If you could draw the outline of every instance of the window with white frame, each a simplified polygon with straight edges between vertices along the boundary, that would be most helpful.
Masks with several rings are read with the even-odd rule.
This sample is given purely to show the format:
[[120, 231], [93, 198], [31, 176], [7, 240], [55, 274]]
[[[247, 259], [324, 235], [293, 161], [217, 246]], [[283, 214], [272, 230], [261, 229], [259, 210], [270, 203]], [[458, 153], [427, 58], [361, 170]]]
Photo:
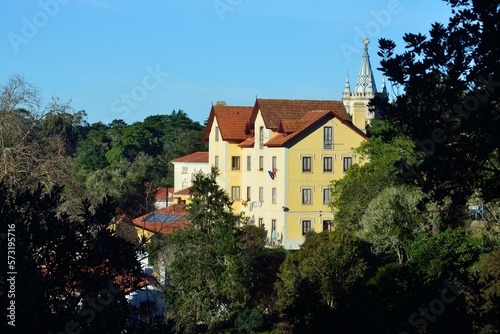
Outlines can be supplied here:
[[215, 127], [215, 141], [219, 141], [220, 134], [219, 129], [219, 127]]
[[326, 187], [324, 188], [323, 189], [323, 204], [329, 204], [331, 201], [331, 192], [330, 188]]
[[238, 156], [232, 156], [231, 161], [232, 170], [240, 170], [240, 157]]
[[332, 149], [333, 147], [333, 128], [330, 126], [325, 126], [324, 129], [324, 149]]
[[312, 172], [312, 156], [303, 156], [302, 159], [302, 172], [303, 172], [307, 173]]
[[272, 158], [272, 171], [276, 171], [277, 167], [277, 158], [278, 157], [274, 156]]
[[186, 166], [182, 166], [182, 174], [187, 174], [188, 172], [188, 167]]
[[313, 204], [312, 203], [312, 188], [303, 188], [301, 189], [302, 195], [302, 204], [307, 205]]
[[251, 187], [249, 186], [247, 186], [246, 193], [246, 200], [249, 201], [251, 200]]
[[352, 156], [344, 156], [343, 159], [343, 172], [345, 173], [350, 166], [352, 165], [353, 161], [353, 160]]
[[277, 188], [274, 188], [273, 186], [272, 191], [272, 204], [276, 204], [277, 200]]
[[251, 157], [249, 154], [247, 157], [246, 165], [247, 171], [251, 171]]
[[333, 156], [324, 156], [323, 159], [323, 172], [326, 173], [332, 173], [333, 171]]
[[259, 171], [263, 171], [264, 169], [264, 158], [263, 156], [259, 156]]
[[219, 156], [215, 156], [214, 167], [217, 169], [219, 169]]
[[312, 231], [312, 221], [309, 219], [304, 219], [301, 221], [302, 227], [302, 236], [305, 236], [308, 232]]
[[264, 227], [264, 223], [263, 218], [258, 218], [258, 226], [259, 228], [263, 228]]
[[238, 186], [232, 186], [231, 189], [231, 198], [233, 201], [238, 200], [240, 200], [240, 187]]
[[263, 187], [259, 187], [259, 202], [263, 202], [264, 193], [264, 189]]

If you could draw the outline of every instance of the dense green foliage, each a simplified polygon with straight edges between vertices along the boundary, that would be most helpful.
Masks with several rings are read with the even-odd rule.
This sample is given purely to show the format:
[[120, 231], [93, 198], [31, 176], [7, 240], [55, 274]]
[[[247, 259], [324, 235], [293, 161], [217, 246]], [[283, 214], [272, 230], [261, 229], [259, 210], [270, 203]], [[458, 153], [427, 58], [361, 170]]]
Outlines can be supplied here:
[[[5, 311], [13, 299], [15, 303], [15, 328], [18, 332], [29, 333], [41, 332], [46, 333], [60, 333], [70, 328], [81, 333], [120, 333], [131, 325], [128, 318], [129, 308], [125, 296], [125, 292], [138, 286], [140, 278], [140, 267], [135, 256], [135, 247], [122, 239], [114, 237], [108, 229], [109, 224], [114, 215], [114, 204], [107, 200], [92, 208], [89, 202], [83, 202], [80, 207], [81, 214], [76, 217], [60, 211], [62, 188], [55, 186], [48, 192], [39, 186], [33, 190], [18, 190], [14, 192], [0, 182], [0, 211], [2, 232], [10, 231], [0, 238], [0, 246], [7, 251], [8, 242], [14, 253], [8, 252], [12, 257], [12, 267], [2, 266], [1, 277], [3, 282], [10, 282], [1, 287], [0, 292], [2, 308]], [[9, 293], [15, 293], [15, 297]]]
[[[255, 283], [264, 288], [266, 285], [264, 276], [273, 275], [273, 270], [277, 272], [277, 265], [272, 265], [274, 257], [279, 260], [283, 258], [282, 252], [266, 251], [261, 243], [255, 241], [254, 234], [248, 227], [242, 228], [242, 217], [234, 214], [231, 208], [231, 201], [227, 193], [216, 184], [217, 171], [213, 169], [211, 173], [207, 175], [200, 173], [196, 175], [191, 188], [192, 201], [188, 206], [188, 219], [190, 224], [187, 229], [176, 232], [167, 239], [167, 244], [161, 257], [166, 265], [167, 280], [166, 289], [166, 298], [169, 311], [168, 317], [174, 320], [178, 328], [186, 332], [195, 332], [197, 324], [202, 324], [211, 329], [227, 326], [234, 323], [242, 329], [254, 329], [262, 324], [263, 306], [269, 298], [258, 294], [263, 291], [251, 290], [251, 284]], [[260, 261], [266, 259], [272, 266], [262, 268]], [[262, 236], [264, 231], [257, 229]]]
[[435, 23], [427, 35], [407, 33], [403, 36], [406, 52], [395, 54], [395, 43], [385, 39], [380, 39], [381, 70], [395, 88], [402, 92], [392, 102], [374, 100], [374, 105], [380, 109], [395, 129], [413, 140], [420, 160], [418, 164], [408, 163], [406, 177], [413, 182], [418, 182], [424, 191], [439, 200], [450, 196], [456, 204], [463, 204], [470, 196], [479, 191], [486, 200], [500, 198], [500, 163], [499, 158], [500, 136], [497, 130], [500, 125], [499, 107], [500, 95], [500, 48], [493, 38], [500, 30], [498, 19], [500, 10], [498, 1], [447, 0], [454, 10], [448, 24]]
[[316, 333], [322, 330], [333, 330], [332, 316], [337, 312], [345, 311], [353, 301], [356, 289], [362, 287], [370, 270], [369, 264], [371, 256], [366, 243], [348, 233], [342, 232], [324, 232], [317, 234], [312, 234], [308, 236], [298, 252], [289, 254], [281, 267], [276, 288], [278, 293], [278, 307], [286, 319], [295, 326], [295, 331], [301, 333]]
[[[233, 213], [229, 195], [216, 184], [217, 172], [196, 175], [188, 209], [189, 228], [151, 242], [152, 259], [166, 277], [164, 285], [169, 322], [178, 332], [299, 333], [499, 333], [500, 305], [500, 234], [499, 87], [499, 1], [447, 0], [454, 12], [447, 25], [435, 23], [428, 35], [405, 34], [406, 51], [397, 55], [394, 42], [380, 39], [381, 69], [398, 92], [393, 101], [372, 100], [372, 104], [386, 117], [370, 123], [369, 137], [356, 152], [364, 163], [350, 167], [342, 179], [331, 182], [334, 231], [308, 234], [299, 250], [287, 252], [280, 248], [266, 248], [263, 229], [244, 225], [242, 217]], [[152, 194], [158, 186], [172, 185], [173, 172], [169, 160], [207, 148], [201, 141], [203, 127], [180, 110], [167, 115], [156, 115], [130, 125], [119, 119], [107, 124], [86, 124], [84, 111], [74, 112], [69, 105], [55, 99], [43, 108], [37, 90], [21, 77], [14, 77], [0, 90], [0, 211], [3, 226], [14, 224], [18, 243], [18, 325], [28, 331], [62, 331], [69, 321], [77, 321], [83, 332], [134, 332], [127, 320], [128, 310], [121, 287], [98, 312], [93, 305], [119, 276], [130, 275], [130, 287], [137, 283], [138, 271], [133, 245], [111, 235], [106, 228], [114, 216], [108, 195], [118, 200], [118, 212], [137, 216], [150, 210]], [[137, 332], [166, 331], [166, 325], [160, 321], [134, 328]], [[483, 204], [487, 211], [484, 217], [469, 214], [467, 204]], [[4, 304], [6, 271], [2, 271], [3, 286], [0, 295]], [[61, 201], [63, 192], [69, 201]]]
[[184, 111], [173, 111], [168, 115], [161, 115], [149, 116], [142, 122], [138, 122], [128, 125], [121, 120], [115, 120], [108, 125], [97, 123], [93, 124], [85, 129], [85, 134], [80, 136], [75, 157], [75, 171], [77, 180], [81, 182], [92, 198], [99, 198], [108, 194], [118, 199], [120, 210], [135, 217], [145, 213], [151, 211], [155, 189], [161, 186], [173, 186], [173, 165], [169, 162], [177, 158], [198, 151], [207, 151], [206, 144], [201, 141], [204, 127], [190, 119]]

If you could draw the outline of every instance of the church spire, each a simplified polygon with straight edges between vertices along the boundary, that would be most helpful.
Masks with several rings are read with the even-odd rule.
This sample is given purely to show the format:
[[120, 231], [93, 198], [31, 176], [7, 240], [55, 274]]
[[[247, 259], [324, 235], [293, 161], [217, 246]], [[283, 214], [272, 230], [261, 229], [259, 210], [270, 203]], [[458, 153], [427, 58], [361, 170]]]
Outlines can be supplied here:
[[350, 84], [349, 79], [348, 72], [347, 70], [346, 76], [346, 80], [345, 84], [344, 93], [350, 94], [351, 92], [350, 88]]
[[377, 91], [371, 66], [368, 53], [368, 45], [371, 41], [366, 37], [362, 42], [364, 46], [364, 52], [362, 57], [362, 61], [359, 73], [355, 91], [357, 93], [376, 93]]
[[383, 96], [388, 95], [387, 89], [386, 86], [385, 79], [383, 76], [382, 80], [382, 84], [381, 93], [385, 95]]

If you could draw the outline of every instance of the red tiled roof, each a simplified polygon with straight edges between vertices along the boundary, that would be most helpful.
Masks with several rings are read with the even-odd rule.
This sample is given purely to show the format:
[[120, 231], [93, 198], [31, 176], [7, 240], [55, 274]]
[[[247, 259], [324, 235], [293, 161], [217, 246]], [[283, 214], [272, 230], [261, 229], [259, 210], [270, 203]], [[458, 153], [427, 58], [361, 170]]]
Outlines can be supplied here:
[[255, 138], [253, 137], [248, 137], [248, 138], [239, 144], [238, 146], [244, 148], [242, 147], [249, 148], [253, 147], [255, 142]]
[[184, 229], [187, 225], [187, 221], [185, 217], [187, 214], [184, 203], [173, 204], [165, 208], [160, 209], [137, 218], [132, 221], [133, 226], [147, 230], [154, 233], [158, 233], [164, 235], [171, 234], [180, 229]]
[[183, 189], [175, 193], [174, 194], [174, 195], [178, 195], [182, 196], [186, 195], [190, 195], [190, 188], [192, 187], [188, 187], [188, 188]]
[[157, 201], [160, 200], [166, 200], [169, 198], [171, 198], [174, 191], [174, 188], [170, 187], [169, 188], [163, 187], [159, 188], [158, 187], [156, 194], [155, 193], [155, 198]]
[[209, 153], [207, 152], [196, 152], [173, 160], [170, 162], [177, 162], [196, 163], [208, 163], [209, 161]]
[[281, 121], [284, 120], [297, 120], [302, 118], [308, 112], [316, 110], [330, 110], [340, 119], [346, 121], [350, 121], [350, 117], [347, 113], [343, 104], [341, 101], [327, 100], [298, 100], [276, 99], [263, 99], [257, 98], [249, 122], [253, 124], [257, 116], [258, 111], [260, 110], [266, 127], [267, 128], [277, 132]]
[[215, 118], [216, 118], [221, 136], [224, 141], [243, 141], [248, 137], [245, 133], [247, 122], [252, 113], [253, 107], [242, 106], [213, 105], [210, 113], [203, 138], [203, 141], [208, 141], [210, 132]]
[[278, 127], [279, 134], [275, 136], [263, 145], [270, 147], [280, 147], [289, 142], [322, 120], [328, 117], [339, 119], [342, 123], [349, 127], [356, 133], [360, 135], [364, 138], [366, 138], [366, 136], [363, 132], [353, 125], [350, 120], [345, 120], [337, 116], [334, 111], [324, 110], [314, 110], [316, 111], [311, 111], [303, 115], [301, 119], [297, 120], [285, 120], [281, 121]]

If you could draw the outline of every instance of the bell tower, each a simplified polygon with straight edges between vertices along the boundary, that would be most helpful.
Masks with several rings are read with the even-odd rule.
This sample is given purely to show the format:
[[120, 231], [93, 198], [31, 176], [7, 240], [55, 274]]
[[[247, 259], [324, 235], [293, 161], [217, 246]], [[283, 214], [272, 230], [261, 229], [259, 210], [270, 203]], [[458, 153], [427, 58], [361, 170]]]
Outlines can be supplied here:
[[388, 95], [384, 78], [382, 84], [381, 91], [377, 92], [376, 86], [369, 58], [368, 49], [369, 39], [365, 38], [362, 42], [364, 47], [364, 51], [362, 56], [362, 60], [354, 91], [351, 92], [349, 78], [347, 73], [345, 87], [342, 96], [342, 101], [349, 115], [351, 115], [353, 124], [366, 133], [366, 127], [372, 119], [380, 117], [377, 112], [371, 112], [368, 108], [369, 101], [375, 97], [379, 97], [388, 99]]

